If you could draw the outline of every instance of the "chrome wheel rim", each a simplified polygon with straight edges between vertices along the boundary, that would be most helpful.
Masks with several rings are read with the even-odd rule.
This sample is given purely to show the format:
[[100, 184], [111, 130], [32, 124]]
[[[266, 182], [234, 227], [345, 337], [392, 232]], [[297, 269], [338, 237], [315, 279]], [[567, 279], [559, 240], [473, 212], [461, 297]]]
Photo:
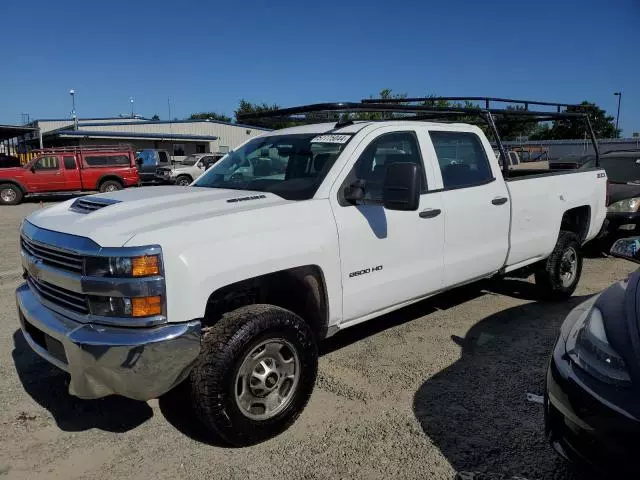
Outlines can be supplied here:
[[187, 179], [183, 179], [185, 178], [179, 180], [178, 185], [182, 186], [186, 186], [190, 185], [191, 182]]
[[563, 254], [561, 258], [560, 267], [560, 279], [562, 283], [563, 287], [568, 287], [572, 284], [575, 279], [577, 274], [578, 264], [578, 254], [574, 247], [569, 247]]
[[105, 189], [105, 192], [113, 192], [118, 190], [117, 186], [112, 184], [111, 185], [107, 185]]
[[3, 189], [0, 193], [0, 198], [1, 198], [3, 202], [8, 203], [16, 200], [16, 193], [14, 190], [10, 189]]
[[236, 403], [242, 413], [249, 418], [255, 420], [267, 420], [277, 415], [285, 409], [291, 402], [299, 382], [301, 366], [298, 354], [292, 344], [281, 338], [264, 340], [245, 356], [237, 373], [235, 381], [235, 397]]

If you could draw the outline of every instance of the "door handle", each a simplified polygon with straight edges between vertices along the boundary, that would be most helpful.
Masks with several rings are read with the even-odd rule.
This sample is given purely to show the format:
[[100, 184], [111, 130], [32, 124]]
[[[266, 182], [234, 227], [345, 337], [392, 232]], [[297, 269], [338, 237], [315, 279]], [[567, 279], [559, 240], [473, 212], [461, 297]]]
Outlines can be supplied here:
[[507, 202], [509, 198], [505, 197], [496, 197], [490, 202], [494, 205], [501, 205]]
[[422, 218], [433, 218], [437, 216], [441, 213], [441, 209], [425, 209], [419, 213], [419, 217]]
[[61, 172], [57, 172], [56, 175], [61, 175]]

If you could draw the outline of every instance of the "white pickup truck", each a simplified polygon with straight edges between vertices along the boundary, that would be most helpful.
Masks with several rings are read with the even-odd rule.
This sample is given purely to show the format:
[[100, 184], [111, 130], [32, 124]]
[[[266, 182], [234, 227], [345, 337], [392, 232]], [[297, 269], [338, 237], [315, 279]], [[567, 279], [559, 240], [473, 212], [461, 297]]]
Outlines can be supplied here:
[[580, 246], [598, 233], [605, 217], [606, 175], [601, 169], [555, 172], [516, 170], [505, 182], [491, 145], [480, 128], [469, 124], [394, 120], [312, 124], [270, 132], [250, 140], [229, 154], [187, 188], [168, 186], [131, 189], [75, 199], [30, 214], [21, 226], [22, 259], [26, 282], [16, 291], [20, 322], [25, 338], [35, 352], [70, 374], [70, 393], [86, 399], [115, 394], [142, 400], [159, 397], [180, 384], [188, 386], [194, 407], [203, 424], [232, 444], [243, 445], [259, 442], [287, 428], [301, 412], [311, 394], [317, 371], [318, 342], [338, 331], [460, 285], [531, 266], [542, 296], [558, 299], [570, 296], [578, 284], [582, 265]]

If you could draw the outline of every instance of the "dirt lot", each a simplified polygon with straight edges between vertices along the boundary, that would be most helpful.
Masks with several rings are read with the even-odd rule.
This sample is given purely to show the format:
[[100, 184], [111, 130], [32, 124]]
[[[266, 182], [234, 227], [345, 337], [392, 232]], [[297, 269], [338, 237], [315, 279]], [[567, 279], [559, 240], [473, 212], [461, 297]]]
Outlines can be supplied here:
[[423, 302], [340, 334], [326, 342], [320, 362], [318, 385], [305, 412], [290, 430], [270, 441], [248, 449], [221, 448], [214, 439], [203, 436], [184, 408], [169, 399], [145, 403], [114, 397], [86, 402], [67, 395], [67, 377], [31, 352], [18, 329], [13, 293], [20, 280], [17, 234], [21, 218], [38, 207], [38, 203], [2, 208], [0, 221], [0, 351], [0, 477], [29, 479], [66, 478], [194, 478], [261, 478], [391, 478], [452, 479], [457, 471], [493, 473], [490, 478], [569, 479], [573, 476], [548, 448], [543, 438], [542, 405], [526, 402], [526, 392], [542, 394], [545, 365], [561, 321], [573, 306], [634, 270], [633, 264], [620, 260], [597, 258], [587, 260], [581, 283], [572, 301], [556, 304], [537, 303], [529, 283], [518, 280], [476, 284]]

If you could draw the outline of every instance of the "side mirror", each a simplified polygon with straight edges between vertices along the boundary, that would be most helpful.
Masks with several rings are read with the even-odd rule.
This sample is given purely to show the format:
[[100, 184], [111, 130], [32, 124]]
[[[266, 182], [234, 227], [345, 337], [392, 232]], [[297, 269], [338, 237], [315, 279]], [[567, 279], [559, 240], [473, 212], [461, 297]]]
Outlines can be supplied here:
[[33, 173], [37, 172], [36, 171], [35, 165], [34, 167], [33, 164], [30, 168], [30, 171]]
[[392, 210], [413, 211], [417, 210], [419, 206], [421, 182], [420, 171], [418, 165], [414, 163], [405, 162], [401, 163], [393, 163], [387, 166], [383, 189], [383, 203], [385, 209]]
[[359, 201], [363, 200], [365, 195], [365, 180], [357, 180], [351, 185], [346, 187], [344, 193], [345, 198], [349, 203], [355, 204]]
[[610, 254], [613, 256], [626, 259], [640, 264], [640, 237], [629, 237], [627, 238], [618, 239], [613, 245], [610, 250]]

